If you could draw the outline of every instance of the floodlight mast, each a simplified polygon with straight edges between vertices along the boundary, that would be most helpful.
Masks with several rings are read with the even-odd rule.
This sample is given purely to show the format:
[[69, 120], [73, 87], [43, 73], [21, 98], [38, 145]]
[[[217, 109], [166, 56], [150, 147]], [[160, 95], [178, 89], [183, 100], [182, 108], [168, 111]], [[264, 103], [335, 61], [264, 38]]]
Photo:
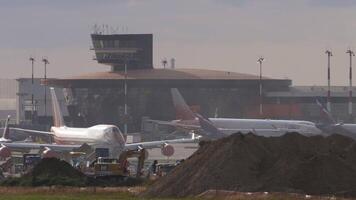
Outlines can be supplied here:
[[330, 113], [331, 111], [331, 106], [330, 97], [331, 99], [330, 83], [331, 76], [330, 75], [330, 57], [333, 56], [332, 52], [330, 50], [326, 50], [327, 58], [327, 70], [328, 68], [327, 75], [328, 85], [327, 100], [327, 109]]
[[[47, 114], [47, 90], [46, 92], [47, 88], [45, 84], [44, 86], [44, 115], [46, 118]], [[47, 64], [49, 64], [49, 62], [47, 58], [43, 58], [42, 61], [43, 63], [44, 61], [44, 81], [46, 85], [47, 82]]]
[[259, 63], [259, 71], [260, 69], [259, 78], [259, 103], [260, 105], [259, 112], [261, 118], [263, 115], [263, 105], [262, 94], [263, 90], [262, 85], [262, 64], [264, 60], [264, 58], [262, 57], [260, 57], [257, 62]]
[[125, 100], [124, 105], [124, 114], [125, 116], [124, 121], [125, 119], [124, 124], [124, 134], [127, 135], [128, 127], [127, 123], [128, 119], [127, 112], [127, 65], [125, 61], [124, 70], [124, 99], [125, 97], [124, 102]]
[[31, 63], [31, 122], [33, 125], [34, 111], [34, 94], [33, 90], [34, 80], [34, 64], [35, 60], [34, 57], [31, 56], [29, 59]]
[[350, 58], [349, 62], [350, 66], [349, 67], [349, 97], [348, 112], [351, 120], [353, 121], [353, 115], [352, 98], [352, 57], [355, 56], [354, 52], [350, 49], [345, 52], [348, 54], [349, 54], [349, 60]]

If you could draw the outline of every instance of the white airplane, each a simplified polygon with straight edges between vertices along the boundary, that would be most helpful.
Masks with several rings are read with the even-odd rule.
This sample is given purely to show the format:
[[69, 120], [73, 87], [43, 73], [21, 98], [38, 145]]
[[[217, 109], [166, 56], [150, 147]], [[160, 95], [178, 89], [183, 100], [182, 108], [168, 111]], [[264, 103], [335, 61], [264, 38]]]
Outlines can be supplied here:
[[[288, 132], [297, 132], [304, 135], [313, 135], [322, 134], [322, 131], [316, 127], [315, 123], [309, 121], [295, 120], [282, 120], [260, 119], [248, 119], [226, 118], [209, 118], [208, 120], [215, 126], [219, 129], [220, 133], [227, 135], [239, 132], [244, 134], [252, 132], [257, 135], [269, 137], [274, 136], [280, 136]], [[194, 113], [191, 110], [179, 92], [177, 88], [172, 88], [171, 90], [173, 101], [176, 111], [183, 118], [178, 120], [174, 120], [170, 122], [156, 121], [159, 124], [171, 125], [182, 128], [190, 130], [197, 130], [201, 129], [201, 125], [199, 123], [199, 117]], [[151, 120], [154, 122], [156, 120]]]
[[[48, 135], [52, 135], [55, 143], [55, 145], [69, 146], [73, 146], [78, 147], [84, 144], [87, 144], [94, 148], [105, 148], [109, 149], [110, 157], [117, 157], [124, 151], [141, 151], [142, 149], [153, 148], [161, 148], [163, 155], [166, 152], [172, 152], [173, 147], [169, 144], [174, 143], [178, 143], [195, 142], [199, 139], [192, 133], [192, 138], [171, 140], [166, 140], [147, 142], [133, 143], [127, 144], [125, 138], [120, 130], [117, 126], [113, 125], [107, 125], [105, 124], [97, 125], [87, 128], [77, 128], [69, 127], [65, 126], [63, 118], [57, 98], [55, 92], [54, 88], [50, 88], [52, 100], [54, 125], [49, 132], [25, 129], [17, 128], [10, 128], [15, 130]], [[49, 145], [48, 148], [52, 148]], [[165, 156], [171, 156], [170, 154]]]
[[69, 152], [77, 148], [81, 148], [81, 145], [72, 145], [50, 144], [42, 144], [30, 142], [22, 141], [12, 141], [9, 136], [10, 132], [9, 129], [9, 123], [10, 117], [9, 115], [5, 123], [5, 127], [4, 127], [2, 136], [0, 139], [0, 157], [2, 158], [6, 158], [11, 156], [11, 150], [19, 150], [21, 151], [33, 149], [41, 149], [45, 150], [42, 153], [43, 157], [49, 157], [50, 155], [54, 155], [56, 151], [60, 151], [64, 152], [65, 151]]

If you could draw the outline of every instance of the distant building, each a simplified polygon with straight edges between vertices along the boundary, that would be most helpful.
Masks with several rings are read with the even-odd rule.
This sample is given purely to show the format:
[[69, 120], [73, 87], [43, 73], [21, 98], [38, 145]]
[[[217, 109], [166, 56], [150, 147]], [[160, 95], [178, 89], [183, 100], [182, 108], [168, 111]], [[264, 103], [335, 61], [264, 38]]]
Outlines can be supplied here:
[[16, 97], [17, 85], [16, 80], [10, 79], [0, 79], [0, 121], [1, 121], [6, 119], [8, 115], [10, 115], [14, 118], [16, 118]]
[[[168, 120], [176, 118], [170, 93], [170, 88], [179, 88], [188, 103], [204, 114], [210, 115], [218, 110], [219, 116], [232, 117], [243, 117], [250, 106], [258, 105], [259, 83], [259, 77], [254, 75], [225, 71], [187, 68], [163, 69], [153, 69], [153, 50], [152, 46], [153, 34], [118, 34], [108, 35], [97, 33], [91, 35], [95, 59], [99, 63], [111, 66], [111, 71], [93, 73], [61, 79], [48, 79], [47, 84], [65, 88], [71, 91], [73, 101], [69, 104], [68, 111], [74, 124], [78, 126], [88, 126], [100, 123], [116, 124], [122, 127], [126, 120], [129, 125], [129, 131], [135, 131], [139, 130], [142, 116], [147, 116], [154, 119]], [[263, 77], [264, 91], [287, 91], [292, 81], [286, 79], [275, 79]], [[126, 81], [128, 89], [127, 101], [129, 117], [124, 115], [124, 85]], [[127, 68], [127, 78], [124, 71], [125, 63]], [[175, 65], [175, 59], [171, 62]]]
[[[288, 90], [284, 91], [273, 91], [266, 93], [266, 99], [269, 101], [265, 103], [270, 104], [271, 116], [275, 117], [284, 118], [302, 118], [307, 119], [313, 121], [319, 121], [321, 116], [320, 109], [317, 105], [316, 102], [317, 99], [322, 103], [326, 104], [327, 86], [291, 86]], [[348, 115], [349, 91], [349, 87], [345, 86], [331, 86], [331, 112], [337, 121], [350, 122], [355, 122], [356, 112], [356, 87], [351, 88], [354, 95], [352, 99], [353, 104], [353, 116]], [[283, 112], [281, 108], [278, 112], [275, 108], [273, 111], [273, 107], [284, 108]]]
[[[226, 71], [176, 67], [172, 69], [158, 69], [153, 67], [152, 34], [120, 34], [108, 35], [97, 33], [91, 35], [96, 60], [100, 63], [112, 66], [110, 71], [86, 74], [60, 79], [48, 79], [46, 84], [67, 89], [66, 99], [70, 99], [67, 103], [68, 113], [72, 122], [76, 126], [88, 126], [102, 123], [117, 124], [121, 129], [126, 121], [129, 126], [129, 132], [139, 131], [142, 117], [148, 117], [153, 119], [168, 120], [177, 119], [170, 92], [170, 88], [178, 88], [192, 109], [209, 117], [217, 116], [222, 117], [293, 119], [303, 119], [317, 121], [320, 117], [318, 108], [315, 103], [315, 97], [325, 96], [324, 92], [312, 87], [293, 87], [291, 80], [262, 77], [263, 92], [262, 96], [263, 104], [263, 116], [259, 112], [260, 97], [259, 92], [260, 76]], [[332, 93], [332, 102], [335, 108], [332, 112], [338, 118], [346, 121], [345, 106], [347, 106], [347, 95], [346, 90], [339, 93]], [[128, 116], [124, 116], [124, 109], [125, 99], [128, 106]], [[126, 82], [128, 90], [126, 100], [124, 94], [124, 86]], [[123, 71], [126, 63], [127, 69], [127, 74]], [[336, 86], [333, 90], [342, 90]], [[352, 101], [356, 102], [355, 97]]]

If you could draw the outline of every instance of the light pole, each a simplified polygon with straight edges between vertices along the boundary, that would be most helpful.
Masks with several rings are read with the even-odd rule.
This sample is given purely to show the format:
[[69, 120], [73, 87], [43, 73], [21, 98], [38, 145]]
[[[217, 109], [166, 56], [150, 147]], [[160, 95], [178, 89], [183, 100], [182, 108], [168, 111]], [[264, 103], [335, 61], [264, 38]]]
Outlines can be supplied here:
[[333, 56], [332, 52], [330, 50], [326, 50], [326, 52], [325, 52], [327, 55], [328, 61], [327, 66], [328, 70], [327, 72], [328, 86], [327, 101], [327, 109], [330, 113], [331, 111], [331, 105], [330, 100], [331, 96], [330, 92], [331, 94], [330, 87], [330, 57]]
[[262, 90], [262, 65], [264, 58], [262, 57], [260, 57], [257, 62], [259, 63], [260, 74], [259, 75], [259, 102], [260, 106], [259, 109], [259, 113], [262, 118], [263, 115], [263, 107], [262, 92], [263, 88]]
[[127, 123], [128, 119], [127, 112], [127, 65], [125, 61], [124, 71], [125, 75], [124, 76], [124, 99], [125, 97], [124, 101], [125, 105], [124, 103], [124, 113], [125, 117], [124, 130], [125, 135], [127, 135], [127, 131], [128, 127]]
[[29, 59], [31, 63], [31, 122], [33, 125], [34, 109], [34, 94], [33, 90], [34, 80], [34, 65], [35, 59], [32, 57], [29, 58]]
[[349, 73], [349, 102], [348, 109], [349, 115], [351, 120], [353, 121], [352, 117], [353, 113], [352, 104], [352, 57], [355, 56], [354, 52], [350, 49], [345, 53], [349, 54], [350, 59], [349, 62], [350, 60]]
[[[49, 65], [49, 62], [47, 58], [43, 58], [42, 61], [43, 63], [44, 61], [44, 81], [46, 85], [47, 75], [47, 71], [46, 67], [48, 63]], [[46, 88], [47, 88], [45, 84], [44, 87], [44, 115], [46, 118], [47, 114], [47, 101], [46, 92]]]

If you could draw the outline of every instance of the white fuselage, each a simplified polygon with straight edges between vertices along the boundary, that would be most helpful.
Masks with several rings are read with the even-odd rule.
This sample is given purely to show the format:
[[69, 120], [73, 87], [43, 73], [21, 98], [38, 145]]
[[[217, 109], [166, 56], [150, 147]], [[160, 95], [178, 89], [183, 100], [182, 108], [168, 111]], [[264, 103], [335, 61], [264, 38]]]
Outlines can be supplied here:
[[223, 118], [208, 118], [212, 123], [224, 133], [229, 135], [230, 134], [238, 132], [245, 133], [251, 132], [257, 135], [269, 137], [272, 136], [280, 136], [288, 132], [297, 132], [304, 135], [313, 135], [322, 134], [321, 130], [317, 128], [313, 122], [306, 121], [292, 120], [280, 120], [258, 119], [245, 119]]
[[356, 134], [356, 124], [340, 124], [342, 125], [338, 125], [345, 129], [351, 133], [352, 133]]
[[[222, 133], [228, 135], [239, 132], [245, 134], [251, 132], [257, 135], [268, 137], [273, 136], [280, 136], [288, 132], [297, 132], [304, 135], [317, 135], [322, 134], [322, 131], [316, 127], [315, 123], [307, 121], [297, 120], [281, 120], [259, 119], [249, 119], [227, 118], [208, 118]], [[178, 124], [190, 126], [191, 125], [199, 126], [199, 120], [195, 119], [196, 120], [174, 120], [173, 122]]]
[[111, 156], [116, 156], [121, 153], [121, 152], [125, 147], [125, 139], [120, 130], [116, 126], [112, 125], [98, 125], [87, 128], [78, 128], [64, 127], [66, 126], [60, 127], [52, 127], [51, 130], [54, 134], [54, 139], [57, 144], [77, 145], [81, 145], [86, 143], [94, 148], [109, 148]]

